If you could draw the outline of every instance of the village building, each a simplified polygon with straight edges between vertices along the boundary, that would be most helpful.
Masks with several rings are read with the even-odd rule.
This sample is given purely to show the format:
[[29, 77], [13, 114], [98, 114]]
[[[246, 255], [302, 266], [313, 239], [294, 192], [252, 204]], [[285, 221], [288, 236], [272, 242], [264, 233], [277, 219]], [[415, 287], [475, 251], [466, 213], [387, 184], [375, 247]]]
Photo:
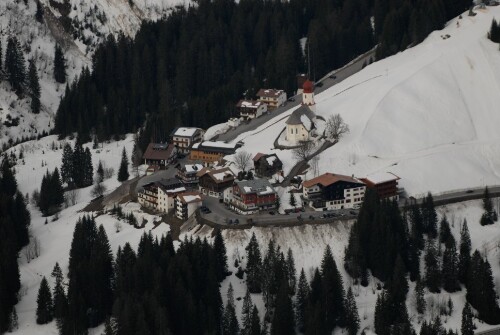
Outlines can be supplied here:
[[364, 200], [365, 191], [366, 187], [364, 183], [356, 178], [343, 175], [326, 173], [315, 178], [303, 182], [303, 199], [309, 206], [316, 210], [334, 210], [348, 208], [359, 208]]
[[283, 164], [276, 154], [269, 154], [257, 153], [253, 159], [254, 168], [256, 176], [263, 178], [269, 178], [279, 172], [283, 170]]
[[272, 110], [284, 105], [286, 103], [287, 97], [286, 92], [282, 90], [272, 89], [260, 89], [257, 94], [258, 100], [260, 102], [266, 104], [268, 109]]
[[171, 134], [173, 144], [177, 149], [179, 153], [188, 153], [190, 148], [192, 144], [198, 142], [202, 140], [204, 132], [201, 128], [189, 127], [177, 127]]
[[198, 180], [197, 173], [204, 168], [202, 164], [187, 164], [182, 167], [178, 167], [176, 176], [181, 180], [183, 184], [188, 185], [194, 185], [198, 183]]
[[380, 199], [399, 200], [398, 189], [398, 181], [401, 178], [392, 173], [388, 172], [379, 172], [360, 179], [365, 183], [367, 187], [376, 191]]
[[234, 128], [239, 126], [241, 123], [241, 119], [236, 117], [232, 117], [234, 118], [229, 118], [227, 123], [229, 126]]
[[259, 101], [249, 100], [241, 100], [237, 103], [236, 108], [241, 118], [247, 120], [257, 118], [261, 116], [267, 112], [267, 104]]
[[142, 188], [137, 194], [138, 198], [138, 203], [143, 207], [155, 210], [157, 209], [158, 201], [158, 188], [157, 183], [153, 182], [145, 185]]
[[157, 165], [161, 169], [163, 169], [175, 160], [176, 156], [175, 148], [173, 144], [161, 143], [150, 143], [147, 148], [143, 156], [144, 164], [151, 165]]
[[176, 217], [182, 220], [186, 220], [193, 215], [198, 208], [202, 206], [202, 200], [201, 196], [199, 192], [185, 192], [177, 195], [174, 200], [175, 214]]
[[267, 179], [256, 179], [252, 180], [247, 180], [237, 181], [234, 183], [232, 188], [233, 192], [231, 201], [229, 202], [230, 208], [241, 214], [247, 215], [256, 213], [262, 210], [276, 208], [277, 193]]
[[292, 145], [297, 145], [302, 141], [308, 141], [314, 136], [316, 127], [317, 117], [315, 113], [314, 87], [314, 85], [311, 81], [307, 80], [303, 84], [302, 101], [301, 106], [292, 113], [286, 122], [286, 140]]
[[200, 161], [206, 163], [212, 163], [221, 160], [224, 156], [234, 154], [237, 148], [241, 147], [242, 143], [227, 143], [219, 141], [206, 141], [193, 144], [191, 148], [190, 156], [190, 160], [195, 161]]
[[199, 190], [202, 194], [216, 198], [223, 199], [223, 193], [225, 189], [232, 186], [235, 179], [233, 172], [227, 167], [223, 168], [215, 169], [205, 168], [198, 172], [197, 176], [199, 179]]

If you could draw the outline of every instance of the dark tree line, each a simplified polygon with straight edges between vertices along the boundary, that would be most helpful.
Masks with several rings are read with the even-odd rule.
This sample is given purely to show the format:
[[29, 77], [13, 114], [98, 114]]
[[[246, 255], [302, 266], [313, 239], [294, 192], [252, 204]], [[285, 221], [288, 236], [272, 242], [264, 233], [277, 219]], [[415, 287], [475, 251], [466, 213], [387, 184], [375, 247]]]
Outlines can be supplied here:
[[493, 19], [491, 25], [490, 30], [488, 34], [489, 39], [493, 42], [498, 43], [500, 43], [500, 26], [495, 19]]
[[64, 136], [76, 131], [87, 139], [94, 130], [101, 140], [138, 129], [146, 122], [141, 144], [141, 150], [152, 136], [162, 140], [161, 134], [166, 134], [178, 125], [207, 127], [227, 119], [233, 111], [236, 101], [244, 96], [252, 97], [260, 87], [284, 88], [289, 93], [296, 90], [296, 75], [307, 70], [305, 59], [299, 40], [304, 37], [308, 37], [312, 76], [318, 79], [328, 71], [345, 63], [375, 45], [370, 23], [371, 2], [361, 0], [352, 2], [334, 1], [263, 1], [201, 0], [196, 7], [177, 9], [165, 19], [154, 23], [145, 23], [134, 40], [121, 36], [116, 39], [111, 37], [97, 50], [93, 58], [92, 72], [84, 70], [78, 80], [67, 87], [66, 93], [60, 104], [56, 120], [55, 131]]
[[93, 171], [92, 158], [90, 150], [88, 147], [84, 149], [78, 137], [73, 150], [69, 143], [65, 144], [63, 151], [61, 173], [61, 177], [63, 182], [68, 184], [69, 187], [75, 187], [80, 188], [89, 186], [93, 184]]
[[2, 333], [16, 327], [17, 319], [17, 314], [13, 306], [18, 302], [17, 294], [20, 288], [20, 277], [18, 264], [17, 262], [18, 254], [22, 247], [29, 243], [29, 239], [28, 228], [30, 224], [30, 214], [26, 206], [25, 200], [19, 192], [17, 188], [17, 182], [8, 159], [4, 156], [0, 168], [0, 235], [2, 239], [0, 246], [0, 333]]

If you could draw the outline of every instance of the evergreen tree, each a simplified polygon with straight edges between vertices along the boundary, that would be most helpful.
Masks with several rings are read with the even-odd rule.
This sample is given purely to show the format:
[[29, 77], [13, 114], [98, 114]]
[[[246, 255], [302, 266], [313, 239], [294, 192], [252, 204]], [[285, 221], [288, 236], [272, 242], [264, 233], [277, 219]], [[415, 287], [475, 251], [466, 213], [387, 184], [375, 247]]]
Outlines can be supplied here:
[[51, 275], [55, 280], [55, 285], [53, 291], [53, 305], [54, 317], [56, 320], [59, 331], [62, 329], [63, 320], [65, 316], [67, 308], [67, 300], [63, 285], [63, 274], [61, 269], [58, 263], [56, 263], [52, 271]]
[[83, 181], [83, 187], [85, 187], [89, 186], [93, 184], [93, 169], [92, 158], [91, 153], [89, 148], [87, 147], [85, 150], [84, 154], [84, 158], [83, 173], [84, 178]]
[[41, 106], [40, 98], [41, 90], [38, 76], [34, 60], [32, 58], [29, 62], [28, 79], [30, 91], [31, 101], [31, 111], [35, 114], [39, 114]]
[[325, 312], [325, 320], [328, 332], [332, 331], [337, 326], [345, 327], [345, 293], [341, 276], [339, 272], [329, 246], [327, 246], [324, 253], [321, 265], [321, 274], [323, 285], [323, 290], [325, 305], [324, 304]]
[[458, 256], [456, 250], [454, 238], [448, 247], [447, 245], [443, 255], [442, 270], [442, 278], [443, 288], [448, 292], [452, 293], [460, 290], [458, 267]]
[[428, 288], [430, 292], [436, 293], [440, 293], [441, 281], [441, 272], [439, 266], [439, 264], [436, 247], [432, 241], [429, 241], [427, 247], [425, 258], [425, 281]]
[[5, 57], [5, 69], [7, 76], [9, 82], [17, 95], [22, 95], [24, 92], [24, 85], [26, 77], [25, 61], [21, 47], [16, 37], [12, 36], [8, 39], [6, 54]]
[[437, 223], [438, 221], [433, 199], [432, 194], [429, 192], [427, 196], [424, 200], [422, 204], [422, 211], [423, 225], [425, 233], [427, 233], [430, 238], [437, 238]]
[[296, 274], [295, 263], [292, 251], [289, 247], [287, 254], [286, 265], [286, 271], [288, 279], [288, 283], [290, 292], [292, 295], [295, 294], [296, 282]]
[[230, 284], [228, 290], [228, 297], [226, 306], [223, 317], [222, 330], [222, 334], [226, 335], [239, 335], [240, 329], [235, 310], [233, 293], [233, 289], [231, 283]]
[[303, 267], [300, 273], [297, 292], [296, 299], [296, 320], [297, 326], [299, 331], [303, 333], [304, 332], [306, 317], [306, 309], [309, 297], [309, 285], [306, 278], [305, 273]]
[[37, 0], [36, 3], [36, 8], [35, 17], [38, 22], [43, 23], [43, 8], [40, 2], [40, 0]]
[[486, 187], [484, 192], [483, 199], [483, 206], [484, 212], [482, 216], [480, 221], [481, 225], [488, 225], [492, 224], [498, 220], [497, 213], [496, 213], [493, 208], [493, 204], [490, 196], [489, 193], [488, 187]]
[[61, 173], [62, 181], [69, 184], [72, 182], [73, 170], [73, 151], [69, 143], [65, 143], [63, 150], [62, 162]]
[[9, 320], [9, 332], [13, 332], [19, 328], [18, 317], [16, 308], [14, 307], [12, 310]]
[[[455, 241], [453, 236], [451, 233], [451, 231], [449, 223], [446, 217], [446, 215], [445, 214], [440, 222], [439, 242], [444, 244], [448, 247], [449, 247], [451, 243], [455, 244]], [[452, 240], [454, 241], [452, 243], [451, 239]]]
[[[253, 309], [251, 308], [255, 305], [253, 305], [249, 290], [247, 289], [245, 296], [243, 300], [242, 313], [242, 335], [249, 335], [252, 333], [253, 313]], [[260, 330], [260, 326], [259, 324], [259, 328]]]
[[276, 305], [275, 310], [273, 316], [271, 327], [271, 335], [286, 335], [295, 333], [295, 321], [293, 307], [291, 299], [289, 293], [289, 286], [287, 281], [283, 280], [281, 283], [276, 300]]
[[63, 52], [61, 48], [57, 43], [55, 47], [54, 64], [54, 79], [59, 83], [65, 83], [66, 81], [66, 60], [65, 60]]
[[466, 284], [467, 275], [469, 267], [471, 255], [471, 241], [466, 220], [464, 219], [460, 234], [459, 261], [458, 265], [459, 277], [460, 282]]
[[477, 249], [473, 254], [468, 273], [466, 286], [467, 288], [466, 298], [468, 303], [478, 311], [478, 317], [489, 324], [500, 324], [500, 309], [496, 300], [496, 294], [493, 281], [493, 277], [490, 265], [487, 259], [483, 259]]
[[417, 313], [421, 314], [422, 316], [425, 312], [426, 308], [426, 303], [424, 293], [425, 286], [422, 281], [419, 278], [416, 283], [415, 290], [416, 307]]
[[53, 305], [51, 292], [47, 281], [45, 277], [43, 277], [40, 286], [38, 293], [37, 304], [37, 310], [36, 312], [37, 316], [36, 320], [37, 324], [45, 324], [51, 322], [53, 318]]
[[125, 148], [123, 148], [122, 155], [122, 157], [118, 173], [118, 181], [122, 182], [128, 180], [129, 176], [128, 169], [128, 160]]
[[293, 192], [290, 192], [289, 205], [294, 208], [295, 208], [297, 203], [296, 202], [295, 196]]
[[252, 319], [251, 332], [247, 334], [254, 335], [261, 335], [261, 332], [260, 319], [257, 307], [254, 304], [252, 312]]
[[366, 287], [368, 284], [368, 277], [366, 267], [366, 263], [363, 252], [363, 248], [360, 244], [359, 233], [359, 226], [358, 222], [355, 222], [352, 227], [350, 232], [348, 245], [345, 252], [344, 261], [344, 267], [346, 270], [356, 282], [361, 281], [361, 285]]
[[99, 183], [104, 181], [104, 170], [101, 159], [100, 161], [99, 159], [99, 163], [97, 169], [97, 180], [95, 180]]
[[218, 280], [221, 281], [227, 276], [228, 269], [227, 264], [227, 258], [226, 249], [223, 237], [220, 229], [216, 229], [216, 235], [214, 241], [215, 260], [216, 268], [216, 275]]
[[254, 232], [246, 249], [247, 256], [246, 277], [247, 275], [246, 283], [248, 288], [251, 293], [260, 293], [262, 290], [261, 284], [262, 276], [262, 263], [260, 249]]
[[461, 330], [461, 334], [464, 335], [474, 335], [475, 326], [474, 324], [472, 311], [470, 305], [466, 302], [462, 311]]
[[351, 288], [349, 287], [347, 294], [346, 303], [346, 322], [349, 335], [356, 335], [360, 327], [360, 321], [355, 299]]

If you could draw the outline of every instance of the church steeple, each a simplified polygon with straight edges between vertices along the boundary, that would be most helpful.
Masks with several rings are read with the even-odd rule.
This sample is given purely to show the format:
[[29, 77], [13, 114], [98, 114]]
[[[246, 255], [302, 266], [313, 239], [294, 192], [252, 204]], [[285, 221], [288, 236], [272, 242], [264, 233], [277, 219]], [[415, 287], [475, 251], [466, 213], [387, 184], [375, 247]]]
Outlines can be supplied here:
[[303, 85], [303, 99], [302, 104], [308, 106], [311, 110], [315, 112], [314, 90], [314, 84], [310, 80], [306, 80]]

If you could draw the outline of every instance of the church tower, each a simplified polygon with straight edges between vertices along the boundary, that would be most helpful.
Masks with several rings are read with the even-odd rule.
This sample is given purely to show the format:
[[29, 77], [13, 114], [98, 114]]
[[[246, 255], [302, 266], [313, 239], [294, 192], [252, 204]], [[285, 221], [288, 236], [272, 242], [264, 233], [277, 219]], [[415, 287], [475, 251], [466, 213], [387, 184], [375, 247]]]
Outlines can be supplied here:
[[308, 106], [314, 113], [316, 110], [314, 98], [314, 84], [310, 80], [306, 80], [303, 85], [303, 99], [302, 104]]

